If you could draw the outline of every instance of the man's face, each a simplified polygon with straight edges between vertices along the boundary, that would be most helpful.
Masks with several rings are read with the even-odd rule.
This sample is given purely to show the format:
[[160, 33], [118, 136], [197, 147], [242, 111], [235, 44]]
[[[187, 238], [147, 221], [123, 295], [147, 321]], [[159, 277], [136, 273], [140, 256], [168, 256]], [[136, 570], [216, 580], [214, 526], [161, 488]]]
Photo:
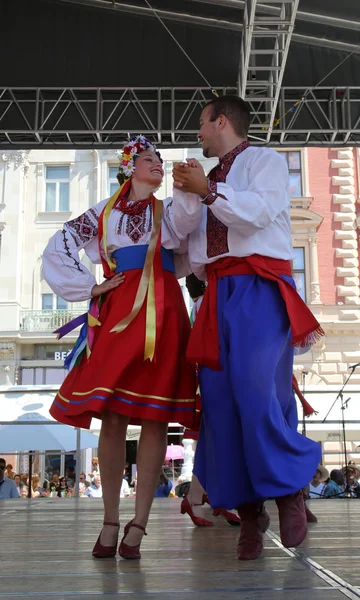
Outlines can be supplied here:
[[213, 108], [210, 104], [210, 106], [206, 106], [202, 112], [200, 119], [200, 128], [198, 134], [199, 141], [201, 142], [202, 146], [203, 155], [207, 158], [217, 156], [215, 148], [218, 134], [217, 131], [217, 121], [211, 121]]
[[85, 483], [85, 475], [80, 475], [79, 479], [81, 483]]
[[5, 469], [5, 462], [0, 462], [0, 480], [1, 482], [4, 477]]

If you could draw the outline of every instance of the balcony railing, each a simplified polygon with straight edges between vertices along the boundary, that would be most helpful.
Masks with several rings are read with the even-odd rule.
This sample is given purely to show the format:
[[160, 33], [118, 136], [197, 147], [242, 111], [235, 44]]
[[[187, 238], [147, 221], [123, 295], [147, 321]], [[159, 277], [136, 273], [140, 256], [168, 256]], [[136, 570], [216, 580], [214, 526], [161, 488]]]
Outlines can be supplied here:
[[86, 312], [86, 309], [78, 310], [73, 310], [67, 309], [65, 310], [24, 310], [20, 311], [20, 330], [28, 332], [46, 332], [55, 330], [67, 323], [76, 317]]

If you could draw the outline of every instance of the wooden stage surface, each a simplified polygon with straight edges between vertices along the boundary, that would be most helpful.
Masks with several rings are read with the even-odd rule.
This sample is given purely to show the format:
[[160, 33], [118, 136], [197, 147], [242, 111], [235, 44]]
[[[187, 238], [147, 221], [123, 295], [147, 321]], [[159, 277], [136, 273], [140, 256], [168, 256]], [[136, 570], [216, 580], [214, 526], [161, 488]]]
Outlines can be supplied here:
[[[319, 522], [309, 526], [309, 534], [299, 550], [288, 550], [282, 547], [278, 535], [278, 523], [276, 505], [268, 501], [267, 507], [272, 517], [270, 529], [265, 538], [265, 547], [262, 557], [255, 561], [239, 562], [236, 557], [236, 540], [240, 529], [228, 525], [221, 517], [214, 519], [216, 526], [209, 528], [195, 528], [188, 517], [179, 514], [180, 499], [163, 499], [155, 500], [148, 528], [148, 535], [142, 543], [143, 558], [139, 561], [116, 559], [97, 560], [92, 558], [91, 551], [100, 529], [102, 520], [102, 501], [97, 499], [21, 499], [0, 501], [0, 600], [9, 600], [14, 598], [79, 600], [117, 597], [127, 599], [155, 598], [159, 600], [318, 600], [360, 599], [360, 536], [359, 532], [360, 500], [315, 500], [308, 504], [319, 518]], [[134, 500], [123, 500], [121, 515], [123, 526], [133, 515]]]

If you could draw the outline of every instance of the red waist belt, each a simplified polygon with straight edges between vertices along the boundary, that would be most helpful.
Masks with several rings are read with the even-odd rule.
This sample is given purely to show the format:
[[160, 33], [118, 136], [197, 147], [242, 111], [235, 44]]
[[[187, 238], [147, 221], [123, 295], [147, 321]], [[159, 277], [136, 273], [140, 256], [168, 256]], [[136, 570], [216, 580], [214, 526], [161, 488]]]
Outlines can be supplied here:
[[280, 276], [292, 276], [291, 261], [270, 258], [257, 255], [253, 255], [245, 258], [227, 257], [219, 260], [206, 266], [208, 285], [198, 314], [192, 330], [187, 351], [187, 358], [192, 362], [209, 367], [214, 370], [221, 370], [222, 368], [219, 362], [219, 341], [217, 307], [217, 278], [234, 275], [255, 274], [278, 283], [280, 293], [285, 303], [290, 323], [293, 345], [303, 347], [310, 345], [319, 339], [324, 333], [320, 325], [312, 313], [291, 284]]

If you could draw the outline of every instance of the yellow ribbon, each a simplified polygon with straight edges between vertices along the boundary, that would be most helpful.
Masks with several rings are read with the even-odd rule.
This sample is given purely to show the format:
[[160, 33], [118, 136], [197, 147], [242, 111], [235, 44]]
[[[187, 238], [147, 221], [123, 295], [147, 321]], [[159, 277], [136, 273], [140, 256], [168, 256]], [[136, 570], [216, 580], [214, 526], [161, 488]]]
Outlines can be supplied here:
[[[109, 331], [119, 333], [125, 330], [128, 325], [133, 321], [140, 311], [147, 295], [146, 318], [146, 326], [144, 355], [144, 360], [150, 359], [152, 361], [155, 353], [156, 339], [156, 314], [155, 291], [155, 284], [153, 263], [155, 252], [161, 229], [163, 207], [163, 203], [155, 198], [153, 225], [150, 241], [148, 247], [144, 266], [133, 306], [130, 313]], [[104, 244], [105, 242], [105, 234], [104, 236]]]
[[108, 265], [111, 271], [114, 271], [116, 267], [115, 263], [109, 259], [107, 251], [107, 232], [108, 220], [115, 203], [118, 198], [121, 191], [127, 182], [127, 181], [120, 186], [120, 187], [109, 200], [106, 205], [104, 210], [103, 219], [103, 235], [102, 239], [103, 247], [104, 254]]
[[[90, 327], [101, 326], [101, 325], [100, 321], [93, 316], [93, 315], [88, 312], [87, 317], [88, 327]], [[89, 359], [91, 354], [91, 350], [89, 346], [88, 340], [88, 336], [87, 338], [86, 345], [86, 353], [87, 359]]]

